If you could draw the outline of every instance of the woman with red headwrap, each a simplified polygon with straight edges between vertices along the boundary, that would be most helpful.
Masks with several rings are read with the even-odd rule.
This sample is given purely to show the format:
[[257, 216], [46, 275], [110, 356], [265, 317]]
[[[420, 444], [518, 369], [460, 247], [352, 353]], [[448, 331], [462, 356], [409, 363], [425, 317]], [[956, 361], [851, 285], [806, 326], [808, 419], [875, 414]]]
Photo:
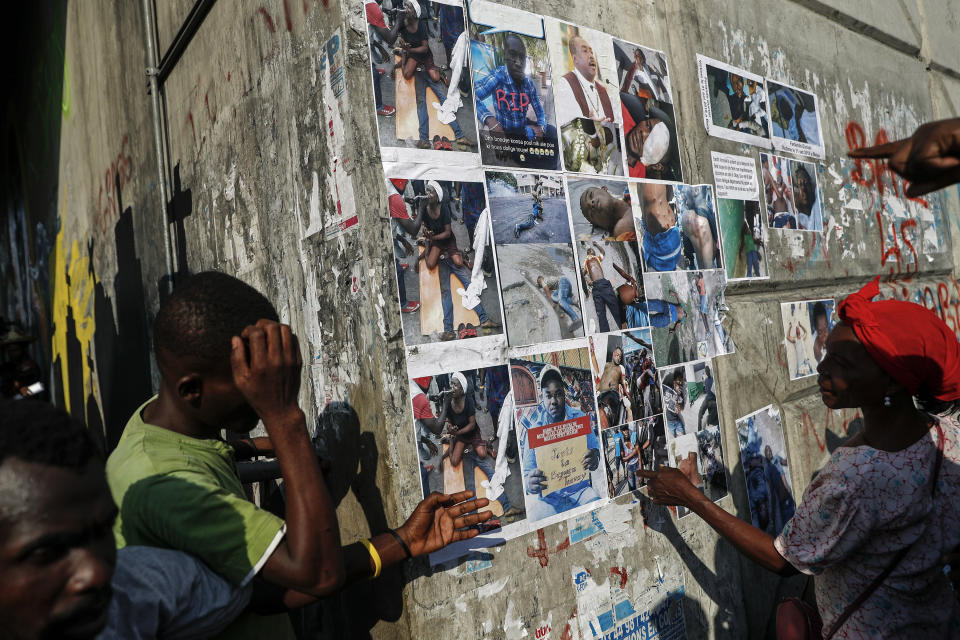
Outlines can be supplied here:
[[943, 556], [960, 546], [960, 430], [957, 420], [940, 414], [960, 410], [960, 342], [937, 315], [917, 304], [900, 301], [871, 301], [879, 292], [877, 279], [839, 304], [840, 322], [828, 336], [825, 357], [818, 366], [820, 398], [829, 409], [860, 408], [864, 429], [836, 450], [808, 487], [795, 514], [776, 538], [737, 518], [707, 499], [676, 468], [639, 472], [649, 480], [649, 496], [659, 504], [681, 505], [695, 512], [747, 556], [769, 570], [788, 576], [800, 572], [815, 576], [816, 598], [825, 638], [960, 638], [960, 606], [943, 571]]

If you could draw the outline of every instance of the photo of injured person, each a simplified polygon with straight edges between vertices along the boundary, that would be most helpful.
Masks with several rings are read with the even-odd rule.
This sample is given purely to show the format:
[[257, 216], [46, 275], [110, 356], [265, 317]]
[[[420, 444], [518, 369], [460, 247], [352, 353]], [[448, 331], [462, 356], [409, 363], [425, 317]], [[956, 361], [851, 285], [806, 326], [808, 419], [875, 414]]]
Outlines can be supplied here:
[[693, 185], [640, 182], [630, 184], [631, 200], [636, 203], [633, 210], [637, 230], [641, 235], [641, 250], [645, 272], [683, 271], [720, 268], [722, 263], [712, 185]]
[[602, 466], [599, 435], [595, 412], [592, 408], [593, 388], [588, 352], [585, 344], [583, 348], [537, 354], [511, 360], [511, 377], [516, 407], [516, 429], [520, 452], [528, 520], [535, 521], [565, 513], [606, 497], [606, 474]]
[[547, 18], [544, 23], [553, 76], [553, 88], [562, 148], [563, 166], [566, 171], [588, 174], [623, 175], [623, 163], [621, 151], [620, 125], [621, 117], [611, 36], [600, 32]]
[[[500, 429], [500, 413], [510, 388], [508, 366], [501, 366], [415, 378], [410, 381], [421, 482], [424, 498], [433, 491], [449, 494], [471, 489], [479, 497], [491, 498], [490, 508], [496, 517], [483, 524], [484, 530], [515, 522], [524, 518], [523, 488], [515, 438], [508, 435], [512, 432], [510, 416], [505, 416], [504, 427]], [[488, 483], [494, 481], [497, 469], [503, 469], [506, 478], [497, 485], [503, 490], [493, 495]]]
[[822, 210], [817, 180], [817, 168], [814, 164], [765, 153], [760, 154], [767, 222], [769, 228], [782, 229], [793, 229], [811, 231], [823, 231]]
[[461, 89], [470, 89], [469, 56], [469, 41], [465, 31], [464, 8], [457, 0], [434, 2], [424, 0], [397, 1], [391, 9], [389, 1], [367, 0], [364, 4], [371, 58], [371, 68], [380, 144], [381, 148], [400, 148], [437, 151], [477, 152], [475, 116], [472, 101], [461, 99]]
[[822, 140], [820, 120], [816, 94], [769, 80], [767, 84], [770, 93], [769, 108], [772, 141], [775, 149], [803, 155], [812, 155], [820, 158], [824, 158], [824, 148]]
[[719, 223], [722, 230], [724, 259], [728, 281], [758, 279], [765, 279], [769, 277], [766, 249], [766, 226], [763, 222], [760, 212], [760, 203], [755, 200], [749, 200], [718, 198]]
[[512, 31], [510, 14], [517, 11], [498, 6], [499, 11], [471, 12], [472, 21], [482, 20], [488, 24], [470, 23], [473, 88], [483, 165], [553, 170], [560, 169], [560, 156], [553, 98], [549, 85], [551, 67], [541, 20], [537, 37]]
[[817, 366], [826, 354], [826, 339], [834, 324], [833, 317], [835, 302], [831, 299], [781, 303], [782, 323], [787, 366], [790, 379], [793, 380], [817, 374]]
[[698, 72], [704, 120], [709, 135], [770, 149], [770, 140], [768, 116], [766, 83], [762, 77], [744, 70], [697, 54]]
[[699, 272], [673, 272], [661, 274], [651, 273], [644, 274], [644, 279], [650, 322], [655, 363], [661, 367], [732, 353], [734, 349], [733, 341], [723, 323], [726, 306], [724, 295], [726, 281], [722, 269]]
[[554, 174], [537, 174], [487, 171], [486, 176], [494, 238], [498, 246], [515, 243], [542, 243], [565, 244], [570, 242], [570, 224], [562, 179]]
[[629, 191], [626, 182], [610, 180], [585, 178], [581, 179], [568, 179], [572, 218], [585, 304], [586, 329], [589, 334], [602, 333], [617, 329], [647, 326], [648, 321], [642, 284], [638, 279], [641, 273], [639, 249], [637, 243]]
[[597, 414], [601, 429], [620, 425], [635, 420], [631, 401], [629, 376], [625, 361], [621, 335], [611, 334], [590, 337], [590, 355], [597, 397]]
[[613, 39], [614, 55], [616, 59], [625, 145], [624, 152], [627, 173], [630, 177], [674, 181], [683, 181], [679, 149], [676, 121], [666, 58], [663, 52], [619, 40]]
[[405, 341], [407, 345], [471, 338], [502, 333], [502, 319], [487, 226], [478, 231], [481, 213], [486, 206], [482, 183], [390, 178], [387, 182], [396, 269]]
[[745, 477], [752, 524], [770, 535], [778, 536], [787, 522], [793, 517], [796, 508], [788, 466], [780, 411], [771, 405], [736, 421], [741, 460]]

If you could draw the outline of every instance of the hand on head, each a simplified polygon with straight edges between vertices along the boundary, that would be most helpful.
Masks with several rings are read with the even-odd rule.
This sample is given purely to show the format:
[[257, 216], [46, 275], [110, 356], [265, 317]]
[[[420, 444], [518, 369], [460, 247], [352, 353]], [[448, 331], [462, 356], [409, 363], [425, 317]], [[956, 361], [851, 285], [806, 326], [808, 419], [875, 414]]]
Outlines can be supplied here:
[[474, 494], [471, 490], [453, 494], [432, 493], [419, 503], [405, 523], [395, 530], [408, 546], [412, 557], [420, 556], [436, 551], [456, 542], [472, 538], [480, 533], [476, 528], [466, 528], [489, 520], [494, 514], [488, 510], [472, 513], [480, 508], [486, 507], [489, 503], [487, 498], [473, 499]]
[[910, 183], [906, 191], [908, 196], [915, 197], [960, 182], [960, 117], [927, 123], [920, 126], [910, 137], [880, 145], [853, 150], [847, 154], [852, 158], [867, 158], [888, 159], [888, 166]]
[[247, 401], [267, 425], [269, 418], [281, 417], [288, 413], [300, 411], [297, 401], [302, 363], [298, 341], [288, 325], [261, 318], [255, 325], [246, 326], [239, 337], [232, 337], [231, 363], [234, 382]]

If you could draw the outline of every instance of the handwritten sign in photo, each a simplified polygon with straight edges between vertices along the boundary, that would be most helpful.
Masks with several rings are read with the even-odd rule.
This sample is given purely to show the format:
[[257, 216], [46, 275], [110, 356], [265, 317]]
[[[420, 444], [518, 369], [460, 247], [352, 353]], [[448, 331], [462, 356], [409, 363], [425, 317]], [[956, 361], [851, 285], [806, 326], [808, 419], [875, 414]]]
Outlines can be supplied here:
[[587, 452], [587, 436], [591, 429], [588, 417], [584, 416], [575, 419], [528, 430], [529, 447], [535, 452], [538, 468], [545, 474], [547, 486], [542, 495], [546, 496], [556, 491], [589, 479], [590, 471], [583, 468], [582, 461]]

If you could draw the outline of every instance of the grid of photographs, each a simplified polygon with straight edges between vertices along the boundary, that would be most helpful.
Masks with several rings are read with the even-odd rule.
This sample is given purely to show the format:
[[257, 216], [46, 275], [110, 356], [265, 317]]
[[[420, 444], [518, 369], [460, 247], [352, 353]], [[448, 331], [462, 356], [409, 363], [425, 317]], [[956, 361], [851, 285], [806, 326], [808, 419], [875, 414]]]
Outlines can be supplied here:
[[[713, 500], [727, 494], [711, 359], [735, 351], [724, 318], [726, 281], [768, 279], [767, 228], [823, 231], [816, 163], [762, 153], [760, 180], [752, 157], [752, 193], [730, 194], [729, 185], [688, 184], [680, 159], [679, 128], [667, 53], [585, 27], [482, 0], [388, 1], [364, 2], [378, 132], [388, 198], [393, 249], [423, 491], [470, 489], [490, 499], [495, 516], [471, 543], [443, 552], [447, 560], [561, 518], [574, 517], [644, 485], [637, 470], [676, 465]], [[700, 55], [697, 59], [705, 124], [710, 135], [802, 156], [823, 157], [823, 141], [816, 95]], [[832, 300], [784, 304], [784, 332], [791, 379], [812, 374], [832, 322]], [[737, 181], [747, 162], [734, 163], [725, 177]]]
[[796, 507], [788, 466], [781, 416], [778, 409], [770, 405], [736, 421], [741, 461], [744, 471], [752, 524], [772, 536], [778, 536], [785, 524], [794, 514]]

